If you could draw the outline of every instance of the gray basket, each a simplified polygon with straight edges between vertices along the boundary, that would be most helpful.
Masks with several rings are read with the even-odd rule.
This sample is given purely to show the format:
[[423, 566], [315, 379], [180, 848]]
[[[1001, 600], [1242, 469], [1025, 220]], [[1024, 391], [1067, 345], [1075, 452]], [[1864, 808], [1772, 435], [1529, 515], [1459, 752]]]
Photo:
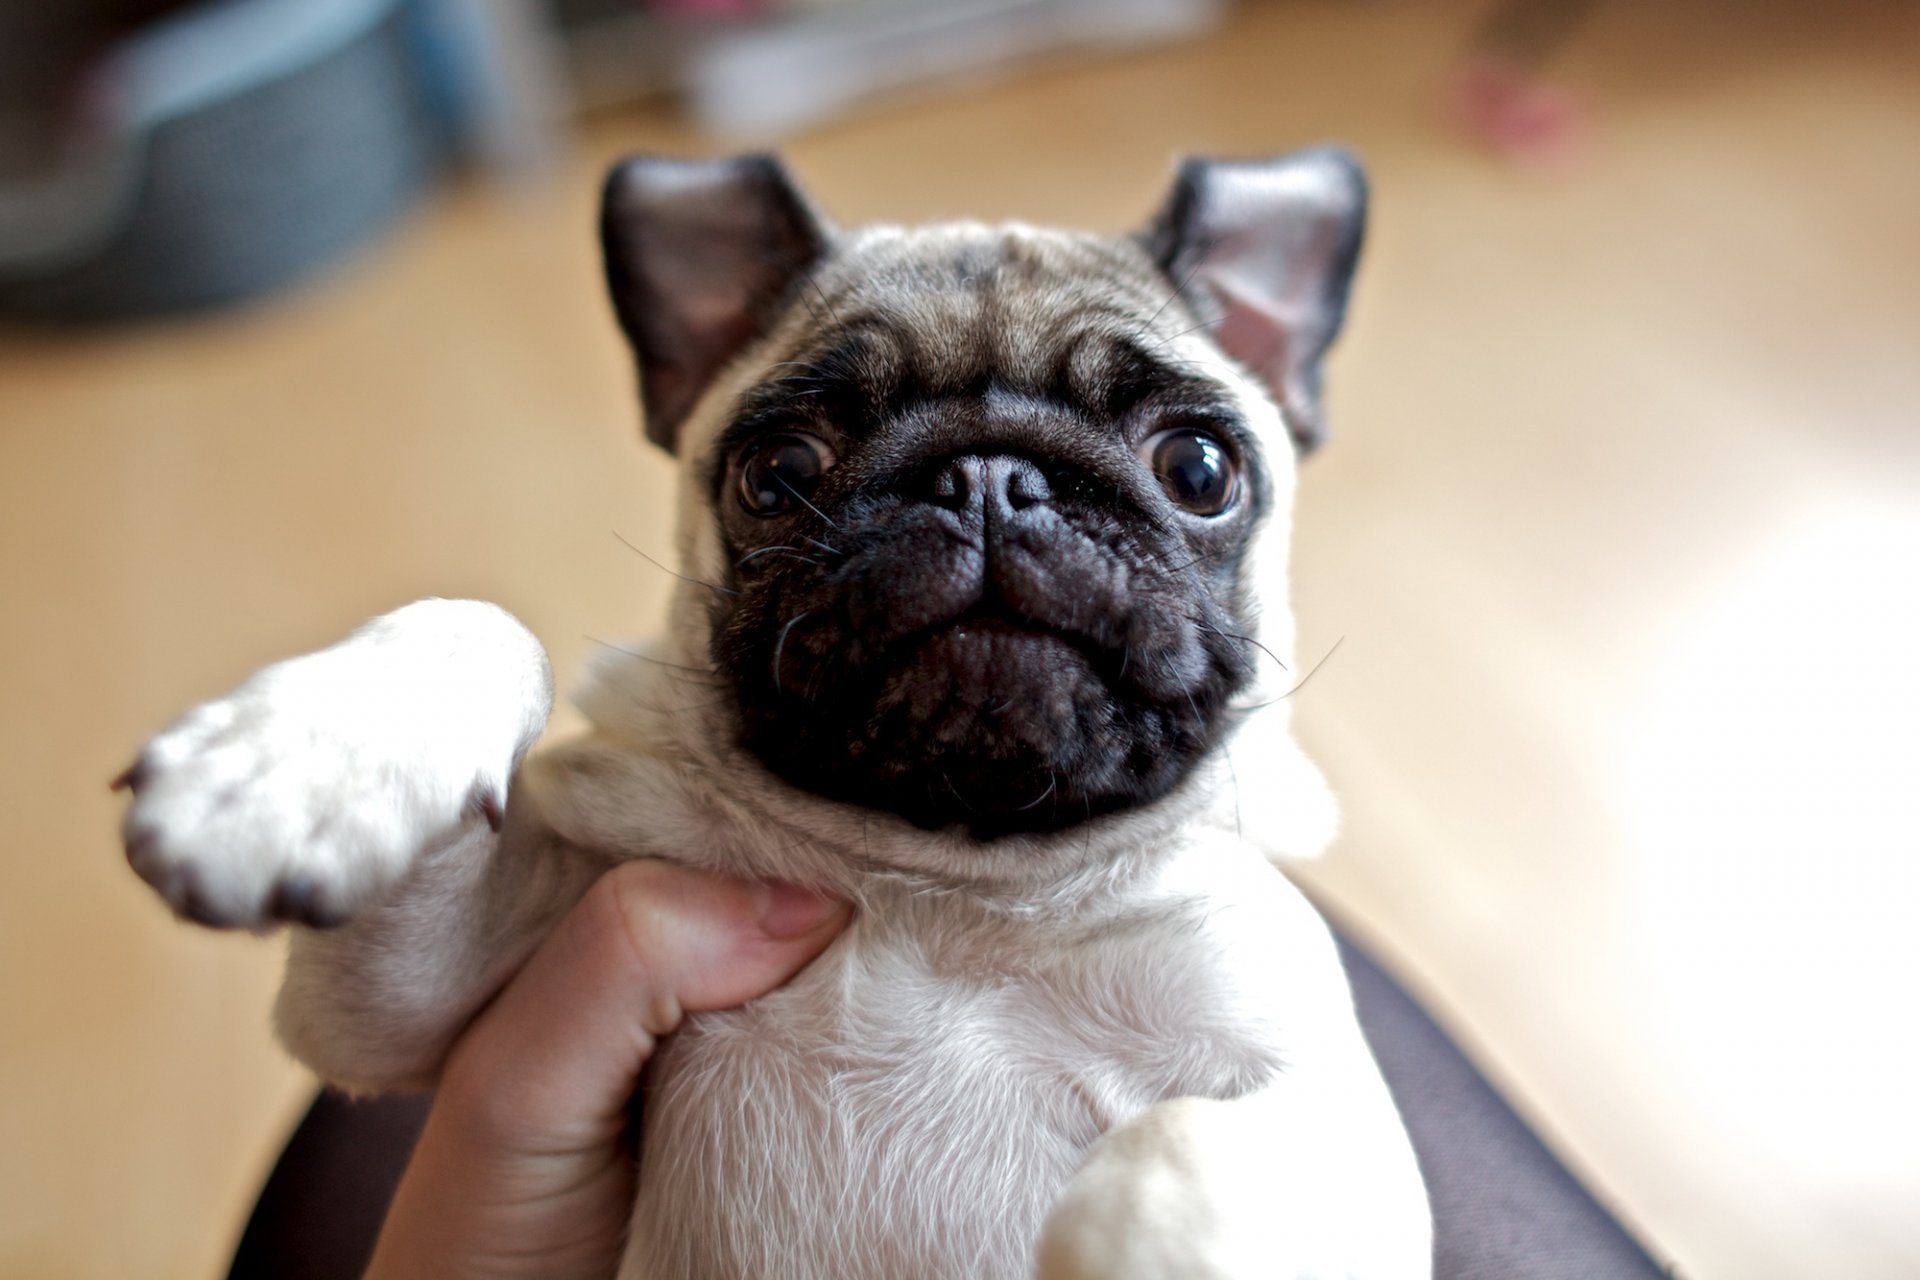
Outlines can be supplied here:
[[0, 188], [0, 312], [43, 320], [92, 321], [134, 318], [213, 306], [260, 294], [325, 264], [387, 223], [426, 187], [446, 155], [446, 130], [415, 56], [408, 7], [393, 0], [226, 0], [194, 8], [141, 33], [107, 60], [103, 73], [107, 97], [122, 105], [104, 140], [58, 174]]

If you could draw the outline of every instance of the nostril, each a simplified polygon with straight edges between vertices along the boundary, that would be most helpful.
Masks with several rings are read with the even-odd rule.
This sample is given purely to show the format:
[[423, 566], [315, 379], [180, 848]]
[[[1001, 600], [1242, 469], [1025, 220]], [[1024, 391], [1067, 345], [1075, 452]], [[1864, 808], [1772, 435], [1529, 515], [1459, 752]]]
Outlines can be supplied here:
[[963, 457], [940, 468], [933, 478], [929, 491], [929, 498], [932, 504], [953, 511], [965, 509], [977, 487], [976, 478], [972, 473], [977, 465], [973, 459]]
[[1016, 511], [1050, 501], [1053, 495], [1045, 474], [1036, 466], [1023, 460], [1004, 459], [1003, 490], [1008, 507]]

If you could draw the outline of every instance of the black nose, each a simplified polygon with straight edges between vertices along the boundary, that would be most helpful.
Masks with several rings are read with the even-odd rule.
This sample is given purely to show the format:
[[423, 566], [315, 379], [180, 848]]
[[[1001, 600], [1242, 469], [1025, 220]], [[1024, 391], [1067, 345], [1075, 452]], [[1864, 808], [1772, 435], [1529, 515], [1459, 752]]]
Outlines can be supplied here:
[[1050, 502], [1054, 494], [1042, 469], [1026, 459], [1004, 455], [983, 456], [969, 455], [950, 460], [934, 474], [928, 493], [929, 502], [949, 510], [993, 518], [1011, 518], [1034, 506]]

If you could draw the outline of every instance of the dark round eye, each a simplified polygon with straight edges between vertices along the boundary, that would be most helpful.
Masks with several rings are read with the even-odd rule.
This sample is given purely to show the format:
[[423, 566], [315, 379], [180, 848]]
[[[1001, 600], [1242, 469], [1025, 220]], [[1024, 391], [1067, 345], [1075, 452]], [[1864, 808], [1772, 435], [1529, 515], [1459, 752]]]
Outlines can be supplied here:
[[1232, 503], [1237, 491], [1235, 463], [1225, 446], [1214, 436], [1196, 429], [1179, 429], [1161, 433], [1147, 442], [1141, 453], [1171, 500], [1184, 509], [1195, 514], [1208, 516], [1220, 514]]
[[796, 433], [784, 433], [763, 438], [752, 445], [744, 455], [739, 470], [738, 495], [743, 509], [756, 516], [772, 518], [808, 504], [823, 474], [835, 461], [830, 448], [813, 436]]

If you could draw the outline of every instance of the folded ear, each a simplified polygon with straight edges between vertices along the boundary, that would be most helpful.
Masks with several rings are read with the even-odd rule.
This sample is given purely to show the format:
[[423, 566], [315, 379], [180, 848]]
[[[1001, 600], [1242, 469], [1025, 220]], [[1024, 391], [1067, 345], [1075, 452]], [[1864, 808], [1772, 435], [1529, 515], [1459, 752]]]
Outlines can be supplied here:
[[710, 382], [742, 349], [765, 333], [783, 309], [795, 285], [825, 251], [831, 231], [795, 186], [779, 161], [768, 154], [716, 160], [689, 160], [650, 156], [632, 156], [615, 165], [604, 186], [601, 229], [607, 277], [616, 313], [637, 355], [648, 438], [673, 452], [681, 423]]
[[1340, 327], [1362, 239], [1367, 201], [1365, 177], [1356, 159], [1338, 148], [1315, 148], [1268, 160], [1236, 161], [1189, 159], [1182, 164], [1172, 193], [1142, 240], [1221, 347], [1262, 379], [1279, 404], [1298, 449], [1304, 454], [1325, 436], [1320, 393], [1321, 359]]

